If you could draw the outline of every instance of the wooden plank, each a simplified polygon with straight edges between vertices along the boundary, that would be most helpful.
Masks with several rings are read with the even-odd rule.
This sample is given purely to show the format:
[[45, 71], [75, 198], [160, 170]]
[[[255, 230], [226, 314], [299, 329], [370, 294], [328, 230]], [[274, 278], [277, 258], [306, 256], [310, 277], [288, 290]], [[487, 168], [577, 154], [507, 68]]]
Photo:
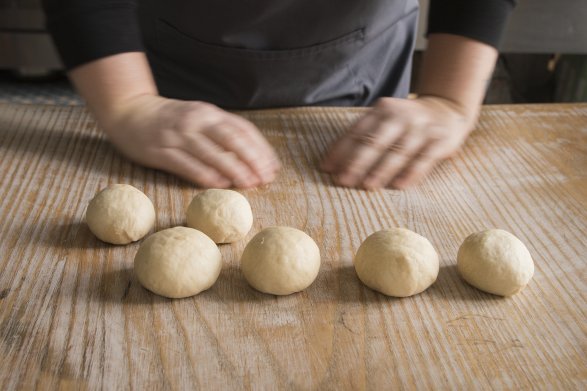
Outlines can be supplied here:
[[[132, 261], [139, 244], [112, 247], [96, 240], [83, 222], [84, 208], [96, 192], [110, 183], [129, 183], [141, 189], [153, 200], [157, 211], [157, 230], [184, 223], [184, 211], [198, 189], [169, 175], [134, 165], [119, 156], [98, 132], [93, 119], [81, 108], [0, 104], [0, 353], [0, 388], [4, 390], [37, 388], [106, 389], [432, 389], [583, 389], [587, 384], [587, 263], [587, 105], [497, 106], [485, 108], [478, 127], [459, 156], [441, 165], [423, 184], [410, 190], [369, 192], [335, 187], [329, 177], [314, 168], [327, 146], [362, 113], [362, 109], [312, 108], [250, 112], [244, 114], [258, 125], [282, 157], [284, 168], [273, 185], [244, 192], [252, 204], [256, 220], [250, 236], [266, 225], [290, 225], [307, 231], [321, 247], [323, 262], [317, 281], [305, 292], [285, 297], [266, 296], [248, 287], [239, 270], [238, 259], [245, 242], [221, 246], [225, 264], [217, 284], [197, 297], [180, 300], [167, 300], [143, 290], [132, 273]], [[425, 293], [406, 299], [387, 298], [360, 284], [352, 266], [352, 256], [366, 235], [390, 225], [410, 228], [429, 238], [439, 252], [442, 268], [437, 282]], [[488, 227], [506, 228], [527, 244], [537, 265], [534, 279], [522, 293], [505, 300], [470, 288], [458, 278], [455, 267], [457, 247], [469, 233]]]

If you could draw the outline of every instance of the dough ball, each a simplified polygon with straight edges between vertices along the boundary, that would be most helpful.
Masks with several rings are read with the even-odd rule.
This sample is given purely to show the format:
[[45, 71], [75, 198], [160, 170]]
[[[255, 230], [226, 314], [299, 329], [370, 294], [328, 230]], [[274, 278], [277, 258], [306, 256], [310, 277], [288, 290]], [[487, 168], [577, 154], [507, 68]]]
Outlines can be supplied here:
[[222, 265], [221, 253], [216, 245], [208, 236], [197, 230], [185, 227], [176, 227], [163, 230], [148, 237], [141, 245], [134, 259], [134, 268], [139, 281], [145, 288], [159, 295], [171, 298], [181, 298], [195, 295], [211, 287], [217, 279], [220, 273]]
[[189, 206], [187, 212], [187, 225], [203, 232], [211, 238], [215, 243], [231, 243], [244, 238], [251, 228], [253, 221], [253, 216], [250, 205], [246, 198], [241, 194], [235, 191], [220, 189], [209, 189], [195, 196]]
[[485, 292], [503, 296], [510, 296], [518, 292], [526, 286], [534, 274], [534, 263], [526, 246], [515, 235], [500, 229], [491, 229], [472, 234], [467, 237], [459, 248], [457, 259], [457, 269], [462, 278], [471, 285]]
[[127, 244], [142, 238], [153, 228], [155, 221], [155, 212], [153, 204], [145, 194], [133, 186], [122, 184], [115, 184], [109, 186], [98, 193], [90, 202], [86, 211], [86, 221], [93, 234], [103, 241], [114, 244]]
[[316, 279], [320, 266], [320, 251], [313, 239], [305, 233], [297, 229], [289, 227], [271, 227], [262, 230], [252, 238], [245, 248], [241, 260], [241, 266], [244, 276], [251, 286], [262, 292], [278, 295], [288, 295], [305, 289]]
[[379, 231], [369, 236], [360, 246], [354, 260], [355, 269], [360, 280], [367, 286], [388, 296], [405, 297], [420, 293], [434, 283], [438, 275], [439, 269], [439, 258], [432, 244], [424, 237], [407, 229], [393, 228]]

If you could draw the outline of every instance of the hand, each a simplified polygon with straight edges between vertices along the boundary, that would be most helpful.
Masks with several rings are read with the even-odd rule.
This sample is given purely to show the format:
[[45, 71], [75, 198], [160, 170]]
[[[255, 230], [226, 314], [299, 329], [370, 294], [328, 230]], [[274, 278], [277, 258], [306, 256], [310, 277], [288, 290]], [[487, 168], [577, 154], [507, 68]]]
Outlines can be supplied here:
[[473, 128], [475, 116], [468, 115], [454, 103], [439, 97], [426, 96], [411, 100], [392, 98], [380, 98], [373, 108], [353, 126], [347, 134], [333, 144], [322, 164], [324, 170], [335, 175], [335, 180], [339, 185], [372, 189], [389, 186], [400, 189], [417, 183], [442, 160], [455, 154]]
[[141, 164], [173, 173], [204, 187], [224, 188], [234, 186], [240, 188], [245, 188], [269, 183], [274, 179], [279, 168], [279, 162], [272, 148], [253, 124], [243, 118], [225, 111], [208, 103], [173, 100], [153, 95], [141, 95], [132, 98], [117, 108], [117, 113], [110, 113], [102, 125], [112, 143], [127, 157]]

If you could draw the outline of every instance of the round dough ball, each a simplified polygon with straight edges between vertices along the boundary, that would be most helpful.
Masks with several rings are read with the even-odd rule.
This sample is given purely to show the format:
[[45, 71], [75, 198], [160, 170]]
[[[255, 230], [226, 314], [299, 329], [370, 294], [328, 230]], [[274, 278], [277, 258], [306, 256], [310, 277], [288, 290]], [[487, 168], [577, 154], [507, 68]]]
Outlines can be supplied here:
[[288, 295], [305, 289], [316, 279], [320, 266], [320, 251], [313, 239], [305, 233], [297, 229], [289, 227], [270, 227], [262, 230], [252, 238], [245, 248], [241, 260], [241, 268], [246, 279], [252, 287], [262, 292], [277, 295]]
[[244, 238], [251, 228], [253, 223], [253, 216], [250, 205], [246, 198], [241, 194], [235, 191], [222, 189], [210, 189], [196, 195], [191, 202], [187, 211], [187, 225], [203, 232], [217, 243], [231, 243]]
[[160, 231], [148, 237], [141, 245], [134, 259], [134, 268], [139, 281], [145, 288], [159, 295], [171, 298], [181, 298], [195, 295], [211, 287], [217, 279], [220, 273], [222, 265], [221, 253], [216, 245], [208, 236], [197, 230], [185, 227], [175, 227]]
[[401, 228], [392, 228], [373, 233], [360, 245], [354, 260], [355, 269], [360, 280], [367, 286], [388, 296], [405, 297], [420, 293], [426, 289], [435, 282], [439, 271], [439, 259], [437, 253], [431, 243], [424, 237], [410, 230]]
[[531, 256], [525, 245], [514, 235], [504, 230], [498, 229], [490, 229], [473, 234], [467, 237], [459, 248], [457, 259], [457, 269], [462, 278], [471, 285], [483, 291], [497, 295], [506, 296], [511, 296], [523, 289], [528, 284], [534, 273], [534, 264]]
[[155, 221], [155, 210], [151, 201], [143, 192], [132, 186], [125, 184], [113, 184], [99, 192], [90, 202], [86, 211], [86, 221], [92, 233], [102, 241], [114, 244], [127, 244], [142, 238], [153, 228]]

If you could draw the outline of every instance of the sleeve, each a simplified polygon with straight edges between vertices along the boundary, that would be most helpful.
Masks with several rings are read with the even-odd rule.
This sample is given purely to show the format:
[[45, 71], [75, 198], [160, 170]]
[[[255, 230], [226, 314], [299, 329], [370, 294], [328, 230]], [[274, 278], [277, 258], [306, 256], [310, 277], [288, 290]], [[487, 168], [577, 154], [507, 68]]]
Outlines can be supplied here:
[[427, 35], [435, 33], [446, 33], [464, 36], [470, 38], [477, 40], [497, 48], [499, 44], [508, 18], [518, 0], [430, 0], [430, 4]]
[[46, 17], [46, 26], [52, 36], [66, 69], [71, 69], [77, 66], [107, 56], [127, 52], [144, 51], [138, 19], [136, 0], [43, 0], [43, 6]]

